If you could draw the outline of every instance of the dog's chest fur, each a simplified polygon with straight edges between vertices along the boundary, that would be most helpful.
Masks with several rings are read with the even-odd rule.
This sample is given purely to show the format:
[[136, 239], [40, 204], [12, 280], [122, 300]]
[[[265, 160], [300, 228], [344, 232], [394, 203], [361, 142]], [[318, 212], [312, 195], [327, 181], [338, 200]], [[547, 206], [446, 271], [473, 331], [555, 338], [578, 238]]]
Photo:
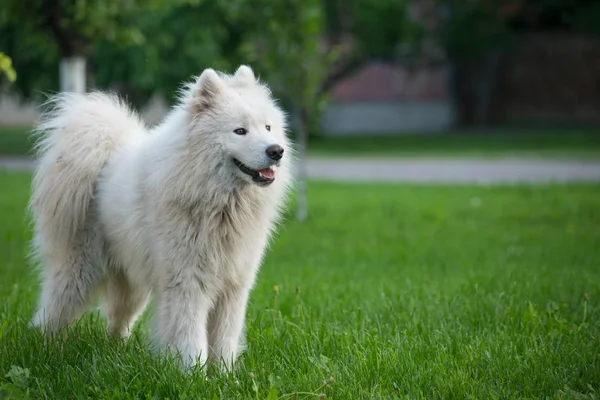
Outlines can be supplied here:
[[258, 192], [259, 188], [248, 187], [246, 192], [234, 191], [222, 195], [217, 199], [174, 204], [179, 210], [177, 219], [182, 218], [187, 220], [186, 225], [179, 221], [173, 221], [176, 226], [188, 226], [189, 231], [180, 236], [178, 246], [190, 250], [198, 271], [197, 278], [206, 286], [220, 291], [227, 287], [252, 285], [259, 263], [268, 240], [272, 219], [268, 207], [259, 195], [268, 195]]

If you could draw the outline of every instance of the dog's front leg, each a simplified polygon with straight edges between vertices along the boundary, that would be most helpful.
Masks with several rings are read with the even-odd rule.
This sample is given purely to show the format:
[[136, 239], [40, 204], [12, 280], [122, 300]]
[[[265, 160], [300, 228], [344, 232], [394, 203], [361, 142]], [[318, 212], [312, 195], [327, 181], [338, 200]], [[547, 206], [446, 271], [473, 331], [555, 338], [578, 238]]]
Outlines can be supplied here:
[[181, 356], [181, 360], [185, 366], [192, 366], [197, 364], [204, 365], [208, 356], [208, 345], [206, 328], [210, 301], [203, 289], [202, 284], [193, 279], [181, 279], [174, 285], [166, 287], [159, 291], [157, 298], [157, 314], [156, 327], [157, 341], [177, 355]]
[[229, 288], [227, 291], [223, 292], [216, 302], [209, 316], [208, 328], [210, 351], [210, 358], [212, 362], [217, 363], [222, 367], [231, 368], [237, 357], [242, 346], [245, 315], [250, 288]]

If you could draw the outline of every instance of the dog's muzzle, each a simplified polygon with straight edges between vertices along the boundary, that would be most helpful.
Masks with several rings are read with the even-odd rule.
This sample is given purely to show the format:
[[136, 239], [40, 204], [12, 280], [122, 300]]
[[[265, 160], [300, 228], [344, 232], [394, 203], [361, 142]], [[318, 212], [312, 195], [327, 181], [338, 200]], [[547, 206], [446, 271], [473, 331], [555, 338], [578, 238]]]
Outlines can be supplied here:
[[250, 168], [238, 160], [234, 158], [233, 161], [236, 166], [245, 174], [251, 177], [254, 182], [262, 186], [266, 186], [271, 184], [275, 179], [275, 170], [271, 167], [263, 169], [257, 170]]

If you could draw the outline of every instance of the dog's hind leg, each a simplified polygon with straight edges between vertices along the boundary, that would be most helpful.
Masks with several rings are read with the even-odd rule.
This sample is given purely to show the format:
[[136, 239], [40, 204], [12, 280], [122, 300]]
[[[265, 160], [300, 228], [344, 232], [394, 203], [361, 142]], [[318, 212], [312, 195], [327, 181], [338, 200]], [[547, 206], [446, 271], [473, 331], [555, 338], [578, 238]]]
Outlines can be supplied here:
[[38, 310], [33, 319], [33, 325], [44, 329], [46, 333], [52, 334], [65, 327], [81, 314], [92, 299], [94, 291], [101, 281], [102, 277], [102, 270], [94, 266], [82, 252], [71, 252], [67, 255], [63, 253], [63, 257], [55, 256], [46, 261], [40, 303]]
[[106, 288], [106, 309], [108, 320], [108, 330], [111, 335], [118, 334], [125, 339], [129, 336], [136, 320], [143, 312], [149, 300], [150, 289], [133, 286], [123, 272], [119, 271], [108, 276]]

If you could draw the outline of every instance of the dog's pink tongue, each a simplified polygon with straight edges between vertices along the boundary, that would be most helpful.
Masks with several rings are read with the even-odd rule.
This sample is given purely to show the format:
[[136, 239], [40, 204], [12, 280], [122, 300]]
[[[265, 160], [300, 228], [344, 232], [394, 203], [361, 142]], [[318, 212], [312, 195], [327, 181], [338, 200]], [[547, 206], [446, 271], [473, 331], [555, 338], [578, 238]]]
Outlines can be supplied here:
[[270, 168], [266, 168], [258, 171], [263, 177], [270, 179], [274, 179], [275, 175], [275, 171], [274, 170]]

